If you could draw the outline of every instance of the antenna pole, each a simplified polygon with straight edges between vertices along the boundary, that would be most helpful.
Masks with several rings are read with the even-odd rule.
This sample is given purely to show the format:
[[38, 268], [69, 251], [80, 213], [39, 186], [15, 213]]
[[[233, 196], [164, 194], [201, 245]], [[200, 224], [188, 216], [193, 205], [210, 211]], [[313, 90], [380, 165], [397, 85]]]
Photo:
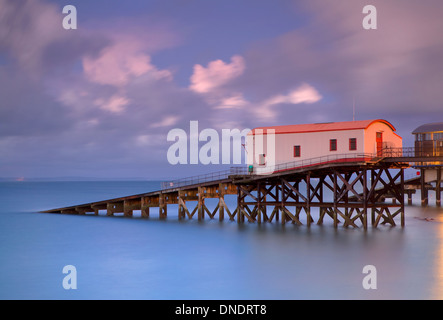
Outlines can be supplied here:
[[353, 121], [355, 121], [355, 96], [353, 96]]

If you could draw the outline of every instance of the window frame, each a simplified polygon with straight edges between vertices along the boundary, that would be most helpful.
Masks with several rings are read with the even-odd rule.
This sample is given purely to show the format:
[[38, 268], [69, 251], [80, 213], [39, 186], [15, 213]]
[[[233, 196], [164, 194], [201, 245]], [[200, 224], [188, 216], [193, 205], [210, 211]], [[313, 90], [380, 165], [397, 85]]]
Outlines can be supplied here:
[[294, 145], [293, 150], [293, 157], [296, 158], [301, 157], [301, 146], [299, 145]]
[[[356, 151], [357, 149], [357, 138], [349, 138], [349, 151]], [[352, 148], [353, 144], [354, 141], [354, 148]]]
[[[337, 151], [338, 147], [337, 139], [330, 139], [329, 147], [329, 151]], [[335, 144], [335, 148], [333, 150], [333, 144]]]

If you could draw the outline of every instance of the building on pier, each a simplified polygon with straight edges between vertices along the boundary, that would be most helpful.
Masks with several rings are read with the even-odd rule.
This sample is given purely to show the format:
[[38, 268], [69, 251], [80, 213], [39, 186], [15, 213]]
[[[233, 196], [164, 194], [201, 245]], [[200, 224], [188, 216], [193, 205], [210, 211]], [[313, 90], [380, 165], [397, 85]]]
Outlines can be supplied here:
[[[326, 161], [347, 158], [368, 158], [376, 156], [382, 156], [382, 150], [391, 148], [393, 149], [402, 148], [402, 138], [395, 133], [396, 129], [392, 124], [384, 119], [371, 120], [306, 124], [254, 128], [248, 135], [248, 164], [253, 166], [254, 172], [260, 171], [260, 167], [267, 166], [270, 162], [277, 167], [282, 164], [320, 158]], [[273, 148], [269, 147], [271, 139], [266, 138], [273, 132], [275, 138]]]
[[[428, 156], [438, 156], [443, 155], [443, 121], [438, 123], [430, 123], [422, 125], [415, 129], [412, 133], [415, 137], [415, 152]], [[443, 163], [434, 163], [440, 165]]]
[[[436, 159], [443, 156], [443, 122], [439, 122], [437, 123], [432, 123], [424, 124], [416, 128], [412, 133], [415, 137], [415, 156], [420, 158], [427, 157], [430, 159]], [[428, 205], [428, 191], [431, 190], [435, 191], [436, 195], [436, 202], [437, 206], [441, 206], [442, 172], [443, 161], [428, 161], [424, 162], [415, 162], [413, 166], [420, 170], [420, 184], [422, 205]]]

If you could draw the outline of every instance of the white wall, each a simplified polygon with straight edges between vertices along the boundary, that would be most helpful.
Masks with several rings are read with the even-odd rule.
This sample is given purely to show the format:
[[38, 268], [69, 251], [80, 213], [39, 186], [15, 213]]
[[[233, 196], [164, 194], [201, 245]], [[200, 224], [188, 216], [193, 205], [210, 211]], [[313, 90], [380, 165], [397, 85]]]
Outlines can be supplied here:
[[[387, 124], [380, 122], [373, 122], [367, 129], [345, 130], [282, 134], [275, 134], [275, 159], [272, 157], [273, 153], [273, 148], [268, 147], [269, 140], [266, 135], [260, 137], [254, 136], [255, 141], [262, 139], [263, 143], [263, 151], [261, 148], [253, 150], [251, 146], [253, 143], [252, 136], [248, 136], [247, 144], [248, 152], [248, 164], [254, 163], [254, 167], [258, 165], [258, 153], [266, 153], [267, 166], [293, 162], [325, 156], [329, 156], [345, 154], [376, 154], [376, 132], [383, 132], [383, 137], [384, 147], [402, 148], [402, 138], [395, 134]], [[353, 151], [349, 150], [349, 138], [357, 138], [357, 150]], [[330, 151], [330, 139], [337, 139], [337, 151]], [[301, 157], [294, 157], [294, 146], [300, 145], [301, 149]], [[253, 162], [253, 155], [257, 155], [256, 156]]]
[[[304, 160], [324, 156], [345, 154], [364, 153], [364, 129], [350, 130], [300, 133], [280, 134], [275, 134], [275, 164], [285, 163]], [[267, 144], [267, 137], [263, 137], [264, 147], [263, 153], [265, 153], [269, 164], [271, 160], [271, 151]], [[349, 151], [349, 138], [357, 138], [357, 150], [353, 151]], [[330, 151], [330, 139], [337, 139], [337, 151]], [[301, 149], [301, 157], [294, 157], [294, 146], [300, 145]], [[252, 162], [250, 147], [252, 140], [248, 141], [248, 163]], [[254, 162], [255, 166], [258, 162], [258, 155]], [[254, 154], [257, 154], [257, 150], [255, 150]], [[260, 138], [254, 137], [258, 140]]]
[[[364, 149], [363, 146], [363, 130], [348, 130], [344, 131], [318, 132], [287, 134], [280, 134], [276, 135], [276, 159], [278, 163], [282, 163], [314, 158], [322, 156], [335, 155], [349, 153], [362, 153]], [[357, 150], [353, 151], [349, 151], [349, 138], [357, 138]], [[330, 139], [337, 139], [337, 151], [330, 151]], [[294, 145], [300, 145], [301, 149], [301, 157], [294, 157]]]

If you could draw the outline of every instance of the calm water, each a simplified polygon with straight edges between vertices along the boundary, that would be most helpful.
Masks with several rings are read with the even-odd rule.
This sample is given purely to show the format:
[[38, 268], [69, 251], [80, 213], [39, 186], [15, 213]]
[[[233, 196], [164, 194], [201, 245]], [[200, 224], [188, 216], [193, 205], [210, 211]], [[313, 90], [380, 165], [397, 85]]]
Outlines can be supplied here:
[[[0, 189], [0, 262], [0, 299], [439, 299], [443, 298], [443, 210], [430, 207], [425, 209], [415, 206], [406, 208], [406, 228], [383, 227], [368, 230], [333, 228], [332, 221], [326, 220], [323, 226], [299, 227], [289, 224], [283, 228], [278, 224], [257, 225], [246, 223], [239, 227], [236, 222], [211, 220], [207, 219], [201, 223], [195, 220], [179, 222], [174, 207], [168, 208], [168, 221], [160, 221], [151, 209], [151, 219], [117, 217], [40, 214], [37, 211], [156, 190], [160, 184], [151, 182], [0, 182]], [[62, 284], [64, 275], [61, 271], [65, 265], [73, 265], [77, 268], [78, 290], [64, 290]], [[377, 268], [377, 290], [364, 290], [362, 268], [369, 263]], [[433, 218], [432, 222], [416, 218]]]

